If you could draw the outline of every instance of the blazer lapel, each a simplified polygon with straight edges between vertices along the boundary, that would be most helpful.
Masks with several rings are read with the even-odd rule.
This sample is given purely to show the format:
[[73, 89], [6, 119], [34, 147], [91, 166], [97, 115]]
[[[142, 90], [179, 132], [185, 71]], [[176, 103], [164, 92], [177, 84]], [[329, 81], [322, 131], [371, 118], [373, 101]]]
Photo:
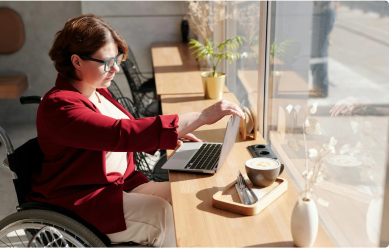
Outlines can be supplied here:
[[73, 86], [71, 84], [69, 81], [60, 75], [58, 73], [56, 81], [55, 86], [61, 89], [62, 90], [71, 91], [79, 93], [82, 100], [83, 100], [85, 104], [93, 109], [98, 113], [101, 113], [97, 107], [85, 96]]
[[[62, 89], [72, 91], [77, 92], [81, 94], [83, 98], [87, 99], [90, 104], [95, 108], [98, 113], [101, 113], [95, 105], [87, 98], [75, 88], [64, 78], [60, 75], [58, 74], [56, 82], [56, 86]], [[124, 113], [131, 119], [135, 119], [127, 110], [114, 99], [108, 91], [107, 89], [97, 89], [97, 91], [101, 94], [118, 108]]]

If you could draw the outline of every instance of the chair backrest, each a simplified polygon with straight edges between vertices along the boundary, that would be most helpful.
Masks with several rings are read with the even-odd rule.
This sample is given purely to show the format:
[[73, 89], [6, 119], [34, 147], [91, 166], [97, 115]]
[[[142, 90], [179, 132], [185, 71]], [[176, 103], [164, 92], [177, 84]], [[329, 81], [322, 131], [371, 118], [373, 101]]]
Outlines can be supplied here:
[[128, 98], [126, 97], [121, 97], [123, 98], [118, 98], [117, 101], [135, 118], [140, 118], [140, 116], [138, 112], [136, 107], [135, 107], [133, 102]]
[[120, 98], [124, 97], [124, 96], [114, 80], [111, 80], [111, 83], [109, 87], [107, 88], [110, 93], [111, 93], [112, 97], [116, 100]]
[[0, 33], [2, 34], [0, 37], [0, 54], [11, 54], [17, 52], [23, 45], [25, 40], [25, 36], [24, 25], [22, 20], [18, 13], [13, 10], [9, 8], [2, 7], [0, 10]]
[[7, 156], [10, 169], [17, 175], [17, 179], [13, 179], [14, 184], [18, 200], [19, 205], [26, 202], [26, 196], [30, 193], [31, 189], [31, 177], [33, 172], [41, 170], [44, 157], [43, 153], [39, 145], [37, 138], [33, 138], [25, 143], [21, 146], [15, 149], [14, 153], [8, 154]]
[[134, 68], [138, 73], [139, 74], [141, 74], [139, 68], [138, 64], [132, 51], [129, 45], [128, 48], [128, 53], [126, 61], [128, 59], [132, 64]]
[[[111, 84], [108, 88], [109, 91], [115, 100], [119, 102], [134, 118], [139, 118], [140, 116], [137, 110], [132, 101], [128, 98], [123, 96], [122, 92], [121, 91], [117, 85], [115, 81], [111, 80]], [[145, 154], [141, 152], [133, 152], [136, 164], [136, 169], [137, 171], [141, 171], [149, 180], [154, 180], [154, 178], [152, 170], [150, 167], [148, 162], [147, 162]]]
[[142, 100], [144, 95], [144, 93], [138, 91], [142, 83], [140, 78], [136, 71], [135, 67], [132, 63], [132, 62], [126, 59], [126, 60], [121, 63], [121, 66], [128, 82], [129, 86], [131, 90], [133, 102], [139, 113], [141, 113], [145, 116], [155, 116], [155, 114], [152, 114], [148, 113], [147, 107], [145, 105]]
[[124, 96], [121, 91], [117, 85], [115, 81], [114, 82], [112, 79], [111, 84], [108, 88], [109, 91], [115, 100], [119, 102], [133, 117], [137, 118], [141, 117], [140, 116], [134, 104], [129, 98], [125, 97]]
[[142, 82], [136, 70], [136, 68], [134, 64], [128, 59], [127, 59], [120, 64], [122, 68], [131, 90], [134, 102], [137, 103], [141, 101], [141, 96], [138, 91], [142, 84]]
[[143, 152], [133, 152], [136, 163], [136, 170], [141, 172], [149, 179], [147, 180], [152, 180], [157, 181], [154, 176], [153, 171], [150, 167], [145, 155]]

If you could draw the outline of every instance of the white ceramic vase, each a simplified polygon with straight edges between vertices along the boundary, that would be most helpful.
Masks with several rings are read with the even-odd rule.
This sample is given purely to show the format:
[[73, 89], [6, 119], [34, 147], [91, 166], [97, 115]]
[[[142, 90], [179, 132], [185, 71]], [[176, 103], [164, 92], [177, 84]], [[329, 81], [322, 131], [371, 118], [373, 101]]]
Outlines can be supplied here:
[[312, 246], [316, 238], [318, 230], [318, 213], [315, 202], [312, 199], [308, 200], [304, 200], [299, 198], [293, 210], [292, 214], [291, 225], [292, 235], [295, 245], [301, 247], [308, 247]]
[[379, 238], [381, 225], [382, 215], [383, 205], [383, 201], [382, 197], [377, 199], [373, 199], [370, 203], [367, 211], [366, 218], [366, 226], [367, 234], [369, 239], [374, 245], [378, 247], [380, 239]]

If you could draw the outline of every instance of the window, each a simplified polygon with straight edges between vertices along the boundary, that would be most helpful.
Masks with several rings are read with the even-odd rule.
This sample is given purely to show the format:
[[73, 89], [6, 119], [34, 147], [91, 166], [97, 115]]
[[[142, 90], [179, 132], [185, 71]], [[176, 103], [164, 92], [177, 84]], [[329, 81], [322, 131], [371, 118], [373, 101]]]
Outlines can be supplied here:
[[[316, 165], [321, 164], [322, 180], [314, 189], [313, 196], [317, 204], [321, 223], [338, 246], [381, 246], [384, 235], [380, 233], [383, 216], [383, 199], [387, 170], [389, 95], [388, 71], [389, 61], [385, 55], [389, 53], [389, 33], [387, 27], [389, 23], [389, 5], [386, 1], [376, 2], [332, 2], [328, 1], [288, 2], [227, 2], [226, 7], [227, 18], [224, 24], [224, 33], [219, 31], [217, 36], [228, 38], [238, 35], [244, 36], [247, 42], [237, 50], [244, 56], [233, 64], [225, 63], [228, 89], [235, 94], [239, 101], [246, 100], [246, 106], [252, 106], [260, 117], [263, 112], [263, 123], [259, 123], [264, 137], [278, 157], [286, 166], [286, 171], [300, 191], [304, 190], [306, 164], [308, 160], [308, 172]], [[261, 48], [261, 43], [265, 46], [266, 59], [262, 61]], [[334, 147], [334, 151], [326, 150], [330, 141]], [[262, 104], [256, 104], [259, 96]], [[317, 161], [317, 155], [322, 158]], [[385, 222], [382, 228], [389, 224]]]
[[[322, 181], [314, 188], [313, 197], [316, 201], [321, 222], [338, 246], [379, 246], [387, 158], [389, 100], [389, 62], [388, 58], [389, 50], [388, 38], [389, 10], [387, 2], [305, 2], [277, 2], [270, 2], [270, 29], [268, 33], [270, 42], [266, 45], [269, 58], [265, 103], [264, 136], [286, 167], [287, 172], [301, 192], [304, 188], [305, 162], [307, 156], [310, 169], [322, 162]], [[336, 149], [332, 152], [324, 147], [330, 140]], [[247, 70], [244, 65], [236, 71]], [[316, 155], [323, 156], [318, 161]]]
[[234, 93], [237, 98], [240, 102], [245, 100], [245, 106], [249, 107], [251, 106], [256, 113], [257, 105], [258, 83], [258, 58], [259, 36], [259, 28], [260, 2], [246, 1], [240, 1], [238, 2], [227, 2], [226, 7], [226, 20], [225, 39], [239, 35], [244, 37], [245, 41], [242, 46], [241, 45], [237, 51], [242, 55], [240, 59], [233, 63], [225, 62], [227, 77], [226, 83], [230, 91]]

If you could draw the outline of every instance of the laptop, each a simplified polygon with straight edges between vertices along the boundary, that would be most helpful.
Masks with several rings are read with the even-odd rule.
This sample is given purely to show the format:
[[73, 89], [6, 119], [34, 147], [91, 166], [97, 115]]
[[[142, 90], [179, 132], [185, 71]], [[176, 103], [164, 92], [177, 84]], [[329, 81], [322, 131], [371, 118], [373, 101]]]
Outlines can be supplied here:
[[[200, 173], [215, 174], [223, 164], [228, 155], [232, 149], [239, 129], [240, 117], [232, 115], [228, 121], [224, 137], [223, 143], [213, 143], [207, 142], [203, 143], [199, 142], [190, 142], [184, 143], [177, 149], [175, 153], [162, 167], [162, 169], [179, 171]], [[244, 100], [239, 107], [243, 110]]]

